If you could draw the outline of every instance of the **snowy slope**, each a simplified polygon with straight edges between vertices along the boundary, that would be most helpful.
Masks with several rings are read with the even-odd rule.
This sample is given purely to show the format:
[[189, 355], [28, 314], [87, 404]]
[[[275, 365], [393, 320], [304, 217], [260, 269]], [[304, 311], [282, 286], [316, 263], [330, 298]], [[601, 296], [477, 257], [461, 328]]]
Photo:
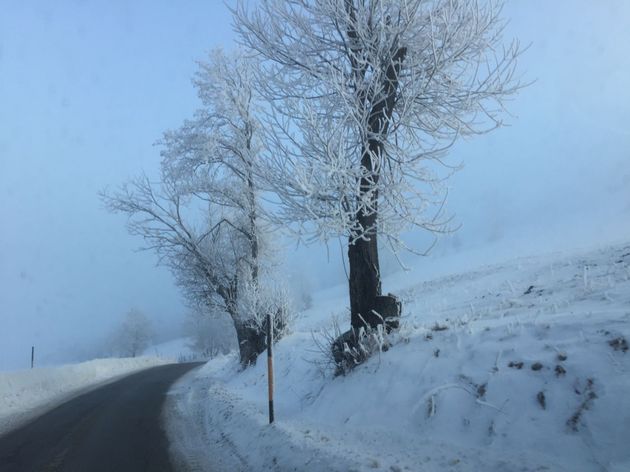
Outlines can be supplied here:
[[54, 367], [37, 368], [30, 370], [7, 372], [0, 372], [0, 434], [6, 432], [20, 423], [28, 420], [87, 389], [115, 379], [121, 376], [150, 367], [166, 363], [159, 358], [141, 357], [140, 358], [100, 359], [77, 364]]
[[275, 351], [276, 379], [276, 424], [267, 426], [266, 361], [239, 373], [236, 358], [214, 359], [201, 370], [188, 375], [174, 387], [167, 411], [170, 434], [178, 459], [192, 471], [219, 464], [218, 470], [339, 470], [506, 471], [515, 470], [594, 471], [630, 471], [630, 351], [630, 245], [624, 244], [587, 252], [525, 258], [422, 282], [408, 273], [385, 280], [384, 288], [401, 296], [404, 302], [404, 326], [391, 340], [395, 345], [345, 377], [334, 378], [322, 365], [323, 356], [317, 346], [318, 330], [329, 329], [333, 316], [345, 320], [346, 295], [342, 287], [317, 296], [314, 309], [300, 315], [293, 333], [280, 341]]

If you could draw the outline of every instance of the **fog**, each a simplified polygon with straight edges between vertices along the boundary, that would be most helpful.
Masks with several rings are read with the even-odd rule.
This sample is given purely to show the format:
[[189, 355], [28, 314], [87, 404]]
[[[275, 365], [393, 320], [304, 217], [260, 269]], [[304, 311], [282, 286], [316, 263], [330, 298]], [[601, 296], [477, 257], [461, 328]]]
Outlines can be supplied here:
[[[178, 126], [198, 105], [191, 81], [198, 60], [212, 47], [235, 45], [227, 8], [219, 1], [147, 2], [43, 2], [6, 2], [0, 14], [0, 370], [28, 367], [31, 345], [35, 345], [41, 362], [71, 361], [89, 356], [127, 310], [135, 306], [151, 316], [160, 336], [177, 333], [187, 310], [168, 270], [157, 266], [153, 253], [136, 251], [143, 242], [127, 234], [122, 217], [105, 212], [97, 191], [119, 184], [142, 171], [155, 174], [159, 166], [159, 151], [153, 144], [164, 130]], [[439, 240], [430, 257], [460, 256], [461, 266], [465, 268], [467, 251], [492, 246], [488, 259], [602, 243], [628, 237], [630, 226], [630, 104], [629, 3], [619, 0], [585, 1], [508, 1], [503, 15], [511, 20], [505, 33], [529, 47], [520, 60], [519, 70], [524, 82], [533, 82], [508, 104], [507, 126], [492, 133], [456, 145], [449, 159], [452, 164], [464, 163], [464, 168], [451, 178], [447, 210], [460, 230]], [[295, 273], [309, 266], [308, 284], [314, 289], [345, 281], [338, 240], [325, 245], [297, 249], [289, 241], [285, 257], [288, 272]], [[429, 242], [424, 234], [408, 234], [406, 239], [421, 249]], [[404, 256], [411, 266], [422, 266], [423, 259]], [[397, 266], [387, 260], [388, 271]]]

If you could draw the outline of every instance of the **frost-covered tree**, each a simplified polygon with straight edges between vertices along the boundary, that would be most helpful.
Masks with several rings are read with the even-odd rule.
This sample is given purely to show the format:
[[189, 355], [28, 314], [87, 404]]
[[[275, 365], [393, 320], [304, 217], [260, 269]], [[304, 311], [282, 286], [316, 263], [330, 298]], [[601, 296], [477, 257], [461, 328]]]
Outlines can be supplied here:
[[448, 229], [442, 211], [445, 195], [438, 170], [447, 151], [459, 137], [484, 133], [500, 125], [504, 100], [520, 88], [513, 75], [519, 51], [518, 43], [502, 44], [501, 2], [492, 0], [257, 0], [251, 9], [241, 0], [233, 12], [242, 43], [263, 57], [261, 92], [268, 100], [266, 138], [268, 159], [261, 172], [274, 192], [281, 210], [275, 217], [301, 234], [316, 238], [343, 237], [348, 243], [351, 322], [353, 328], [382, 324], [381, 307], [392, 302], [382, 295], [377, 236], [397, 247], [401, 232], [418, 227], [435, 234]]
[[241, 55], [228, 56], [216, 50], [207, 62], [201, 62], [194, 83], [203, 106], [179, 128], [165, 133], [161, 143], [162, 169], [160, 182], [152, 182], [145, 176], [126, 184], [118, 193], [104, 195], [108, 209], [129, 215], [128, 231], [144, 238], [147, 248], [157, 251], [161, 262], [170, 268], [183, 292], [193, 306], [204, 306], [214, 312], [218, 308], [228, 313], [236, 330], [242, 366], [250, 365], [265, 348], [266, 313], [273, 312], [277, 329], [284, 327], [286, 311], [279, 296], [274, 292], [269, 273], [262, 275], [268, 269], [260, 213], [257, 178], [253, 170], [260, 155], [256, 139], [259, 127], [254, 111], [254, 91], [252, 85], [252, 62]]
[[149, 346], [153, 331], [149, 318], [141, 311], [137, 309], [132, 309], [127, 312], [121, 325], [115, 332], [112, 340], [114, 351], [123, 356], [131, 357], [135, 357], [142, 354]]

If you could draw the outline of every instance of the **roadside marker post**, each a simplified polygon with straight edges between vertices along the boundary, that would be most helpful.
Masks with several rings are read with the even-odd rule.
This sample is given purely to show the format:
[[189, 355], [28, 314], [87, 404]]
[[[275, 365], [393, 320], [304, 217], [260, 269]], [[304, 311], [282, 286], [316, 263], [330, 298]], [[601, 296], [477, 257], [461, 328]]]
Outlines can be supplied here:
[[274, 415], [273, 392], [274, 387], [273, 370], [273, 355], [272, 351], [273, 339], [272, 318], [270, 314], [267, 314], [267, 349], [268, 371], [268, 385], [269, 407], [269, 422], [270, 424], [274, 422]]
[[32, 346], [31, 353], [31, 370], [34, 366], [34, 346]]

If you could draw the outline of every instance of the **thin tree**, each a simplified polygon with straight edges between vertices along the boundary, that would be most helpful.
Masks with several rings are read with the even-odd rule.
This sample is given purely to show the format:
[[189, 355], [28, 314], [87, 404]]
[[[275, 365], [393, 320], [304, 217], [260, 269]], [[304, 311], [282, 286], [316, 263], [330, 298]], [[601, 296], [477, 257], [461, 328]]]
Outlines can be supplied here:
[[160, 182], [151, 182], [146, 176], [133, 180], [116, 193], [102, 195], [109, 210], [129, 214], [128, 230], [133, 234], [143, 237], [147, 248], [156, 251], [162, 263], [170, 268], [183, 292], [193, 306], [202, 305], [214, 312], [218, 308], [228, 313], [236, 330], [242, 366], [252, 364], [265, 347], [265, 321], [268, 310], [277, 313], [276, 328], [282, 329], [285, 312], [278, 301], [269, 295], [269, 287], [261, 282], [262, 259], [261, 234], [256, 178], [253, 171], [258, 155], [255, 138], [259, 124], [253, 114], [252, 63], [238, 54], [228, 58], [221, 51], [215, 51], [208, 62], [201, 62], [194, 83], [203, 106], [178, 129], [166, 132], [161, 142], [162, 170]]
[[148, 348], [152, 335], [152, 327], [149, 318], [141, 311], [137, 309], [132, 309], [127, 312], [121, 325], [117, 330], [114, 336], [114, 342], [116, 350], [123, 356], [134, 357], [141, 355]]
[[438, 168], [456, 138], [484, 133], [500, 126], [504, 100], [521, 87], [513, 75], [519, 51], [518, 43], [502, 44], [501, 2], [470, 0], [258, 0], [251, 10], [242, 0], [234, 11], [236, 28], [243, 44], [257, 52], [265, 61], [259, 89], [269, 102], [266, 133], [267, 158], [261, 170], [281, 209], [274, 218], [298, 232], [299, 236], [315, 238], [346, 237], [348, 247], [351, 324], [354, 329], [381, 324], [383, 302], [377, 237], [381, 236], [394, 247], [400, 247], [400, 232], [417, 227], [435, 234], [449, 229], [442, 212], [445, 196]]

